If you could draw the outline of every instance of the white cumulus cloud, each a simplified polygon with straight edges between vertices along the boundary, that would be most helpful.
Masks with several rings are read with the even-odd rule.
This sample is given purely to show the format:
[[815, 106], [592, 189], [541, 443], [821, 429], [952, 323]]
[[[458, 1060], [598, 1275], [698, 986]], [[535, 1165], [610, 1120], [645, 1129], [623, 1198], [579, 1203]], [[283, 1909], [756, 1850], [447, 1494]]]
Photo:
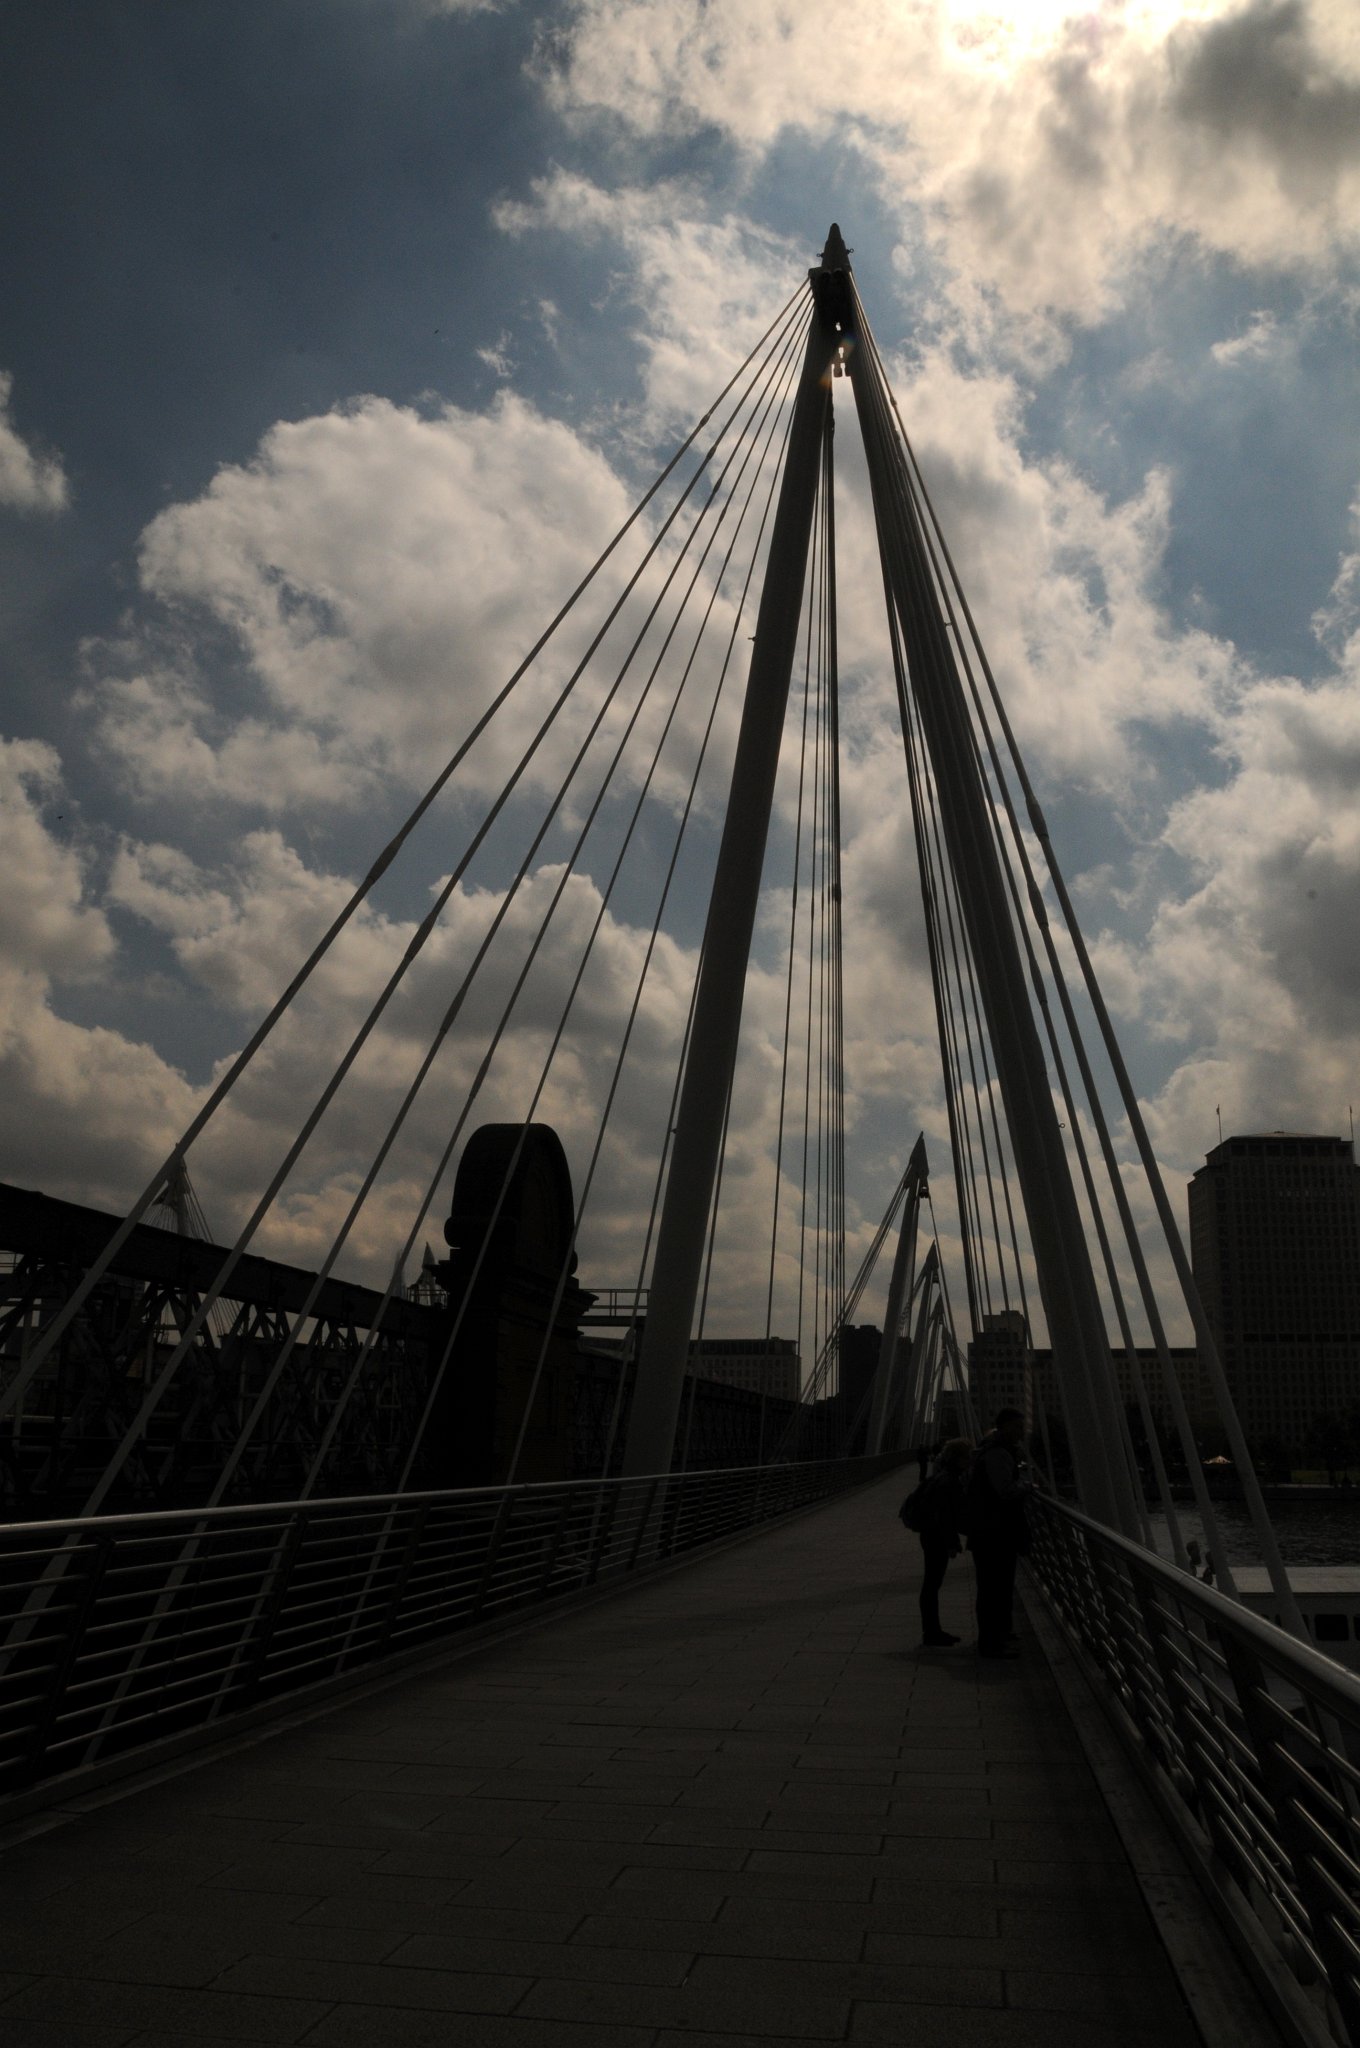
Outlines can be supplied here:
[[10, 398], [13, 386], [12, 374], [0, 369], [0, 504], [22, 512], [56, 513], [65, 509], [69, 500], [68, 483], [61, 460], [57, 456], [39, 454], [21, 437], [10, 416]]

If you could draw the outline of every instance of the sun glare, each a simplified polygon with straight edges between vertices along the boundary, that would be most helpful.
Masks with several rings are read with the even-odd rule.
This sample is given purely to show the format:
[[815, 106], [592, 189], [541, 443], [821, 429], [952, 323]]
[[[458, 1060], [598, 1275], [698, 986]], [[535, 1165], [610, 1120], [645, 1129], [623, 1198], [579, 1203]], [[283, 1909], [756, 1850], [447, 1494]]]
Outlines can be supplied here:
[[956, 48], [974, 61], [1008, 66], [1055, 43], [1074, 27], [1086, 26], [1092, 33], [1113, 32], [1145, 42], [1160, 42], [1178, 24], [1205, 20], [1225, 11], [1231, 0], [942, 0]]

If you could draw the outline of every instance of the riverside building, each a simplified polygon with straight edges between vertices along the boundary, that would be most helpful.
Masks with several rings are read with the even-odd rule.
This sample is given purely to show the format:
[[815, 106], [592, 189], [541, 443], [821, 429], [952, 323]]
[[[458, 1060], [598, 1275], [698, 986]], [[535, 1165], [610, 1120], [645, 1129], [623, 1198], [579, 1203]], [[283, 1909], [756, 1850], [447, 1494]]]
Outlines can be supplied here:
[[1342, 1415], [1360, 1403], [1360, 1171], [1355, 1162], [1353, 1141], [1335, 1136], [1275, 1132], [1233, 1136], [1212, 1149], [1188, 1186], [1193, 1270], [1247, 1439], [1279, 1438], [1300, 1460], [1315, 1416]]

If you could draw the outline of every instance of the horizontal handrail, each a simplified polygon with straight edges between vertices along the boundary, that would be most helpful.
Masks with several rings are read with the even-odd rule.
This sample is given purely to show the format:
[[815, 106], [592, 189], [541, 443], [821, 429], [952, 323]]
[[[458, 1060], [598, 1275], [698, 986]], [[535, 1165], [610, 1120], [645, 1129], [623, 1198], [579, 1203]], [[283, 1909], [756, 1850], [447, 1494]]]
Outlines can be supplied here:
[[1360, 2045], [1360, 1677], [1232, 1599], [1062, 1502], [1036, 1495], [1032, 1505], [1033, 1569], [1061, 1624], [1096, 1666], [1117, 1703], [1120, 1724], [1153, 1772], [1180, 1830], [1201, 1848], [1200, 1868], [1231, 1893], [1235, 1914], [1253, 1924], [1257, 1947], [1292, 1976], [1310, 2037]]
[[[505, 1495], [558, 1497], [568, 1493], [588, 1494], [606, 1486], [644, 1487], [664, 1477], [670, 1485], [684, 1478], [694, 1482], [717, 1477], [733, 1479], [749, 1474], [774, 1475], [799, 1468], [792, 1465], [770, 1463], [692, 1472], [636, 1475], [628, 1480], [591, 1477], [562, 1481], [516, 1482], [512, 1485], [323, 1497], [305, 1502], [290, 1500], [222, 1504], [214, 1507], [138, 1510], [61, 1521], [48, 1519], [0, 1523], [0, 1537], [34, 1538], [34, 1549], [50, 1550], [54, 1530], [96, 1531], [107, 1528], [131, 1531], [133, 1527], [237, 1520], [295, 1514], [310, 1506], [335, 1511], [384, 1512], [395, 1500], [404, 1505], [457, 1500], [499, 1503]], [[810, 1466], [843, 1463], [864, 1467], [866, 1460], [859, 1458], [836, 1461], [806, 1461]], [[879, 1460], [879, 1470], [905, 1461], [905, 1454], [892, 1454]]]
[[403, 1655], [526, 1608], [625, 1578], [834, 1495], [902, 1462], [889, 1456], [651, 1475], [142, 1512], [0, 1526], [0, 1803], [59, 1773], [96, 1769], [121, 1755], [216, 1730], [235, 1715], [343, 1677], [400, 1650]]

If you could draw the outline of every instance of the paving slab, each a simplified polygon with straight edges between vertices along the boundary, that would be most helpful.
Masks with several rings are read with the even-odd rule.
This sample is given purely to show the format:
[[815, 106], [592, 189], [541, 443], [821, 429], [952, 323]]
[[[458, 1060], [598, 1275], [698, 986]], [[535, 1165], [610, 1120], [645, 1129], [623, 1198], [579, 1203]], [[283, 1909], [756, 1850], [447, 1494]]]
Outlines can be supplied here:
[[306, 2042], [309, 2048], [446, 2048], [742, 2048], [742, 2043], [907, 2042], [919, 2048], [1184, 2048], [1200, 2040], [1038, 1642], [1024, 1634], [1016, 1662], [980, 1664], [972, 1647], [971, 1578], [965, 1559], [945, 1580], [943, 1622], [965, 1639], [948, 1653], [919, 1647], [919, 1547], [896, 1522], [902, 1479], [889, 1478], [684, 1570], [446, 1662], [140, 1788], [133, 1780], [0, 1856], [0, 2048], [175, 2048], [190, 2041]]

